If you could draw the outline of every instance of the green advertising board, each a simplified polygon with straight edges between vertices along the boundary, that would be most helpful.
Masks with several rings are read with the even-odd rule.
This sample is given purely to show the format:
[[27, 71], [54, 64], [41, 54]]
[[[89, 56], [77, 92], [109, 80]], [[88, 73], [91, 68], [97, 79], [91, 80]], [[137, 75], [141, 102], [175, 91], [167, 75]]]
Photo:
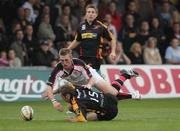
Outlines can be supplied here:
[[46, 87], [46, 82], [51, 71], [51, 69], [45, 68], [23, 68], [19, 69], [7, 68], [0, 68], [0, 101], [12, 102], [13, 101], [24, 101], [41, 100], [41, 95], [45, 89]]

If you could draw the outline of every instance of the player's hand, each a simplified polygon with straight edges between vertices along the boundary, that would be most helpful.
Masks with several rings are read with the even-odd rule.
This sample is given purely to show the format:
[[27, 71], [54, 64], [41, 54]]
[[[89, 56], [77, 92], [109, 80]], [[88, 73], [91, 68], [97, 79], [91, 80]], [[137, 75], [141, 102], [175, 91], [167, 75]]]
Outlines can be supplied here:
[[116, 56], [115, 52], [111, 52], [109, 56], [112, 60], [115, 60]]
[[86, 85], [82, 85], [83, 88], [86, 88], [91, 89], [92, 87], [92, 86], [88, 84]]
[[64, 110], [62, 106], [59, 102], [55, 101], [53, 103], [54, 108], [59, 111], [63, 112]]
[[42, 93], [41, 98], [45, 100], [48, 100], [49, 99], [48, 96], [47, 92], [43, 92], [45, 93]]
[[66, 121], [73, 122], [77, 122], [76, 119], [72, 118], [74, 117], [68, 117], [70, 118], [65, 118]]

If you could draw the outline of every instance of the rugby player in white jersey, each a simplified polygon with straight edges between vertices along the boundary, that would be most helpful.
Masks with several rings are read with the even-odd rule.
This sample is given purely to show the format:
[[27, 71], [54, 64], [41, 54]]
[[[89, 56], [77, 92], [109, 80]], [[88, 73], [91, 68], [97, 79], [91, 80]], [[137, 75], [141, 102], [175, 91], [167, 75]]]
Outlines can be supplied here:
[[43, 93], [43, 97], [47, 97], [52, 101], [54, 108], [60, 111], [63, 111], [63, 108], [61, 104], [54, 98], [53, 89], [54, 85], [55, 87], [55, 81], [60, 78], [64, 79], [70, 82], [74, 85], [77, 86], [82, 86], [83, 84], [83, 87], [88, 88], [94, 87], [98, 89], [100, 91], [104, 93], [109, 93], [115, 96], [120, 100], [125, 99], [135, 98], [136, 99], [140, 98], [140, 96], [138, 92], [134, 94], [130, 94], [122, 93], [119, 92], [122, 85], [125, 80], [135, 76], [138, 76], [138, 73], [132, 70], [128, 71], [124, 70], [121, 72], [122, 74], [119, 79], [116, 80], [112, 83], [111, 84], [107, 82], [91, 67], [85, 64], [82, 60], [75, 58], [72, 57], [72, 52], [71, 50], [66, 48], [62, 48], [59, 52], [59, 62], [53, 70], [47, 82], [47, 88], [44, 94]]

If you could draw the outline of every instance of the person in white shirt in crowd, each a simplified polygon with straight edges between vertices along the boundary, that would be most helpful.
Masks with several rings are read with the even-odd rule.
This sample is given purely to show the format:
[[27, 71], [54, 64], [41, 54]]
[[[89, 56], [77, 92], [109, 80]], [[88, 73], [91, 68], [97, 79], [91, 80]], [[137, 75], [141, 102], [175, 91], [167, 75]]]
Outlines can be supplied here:
[[176, 39], [178, 38], [173, 38], [171, 42], [170, 41], [170, 45], [166, 50], [165, 57], [167, 65], [168, 64], [180, 64], [180, 40]]
[[33, 5], [35, 1], [36, 0], [28, 0], [21, 6], [25, 9], [29, 9], [30, 10], [30, 14], [28, 18], [29, 21], [33, 23], [35, 22], [37, 16], [34, 11], [33, 6]]

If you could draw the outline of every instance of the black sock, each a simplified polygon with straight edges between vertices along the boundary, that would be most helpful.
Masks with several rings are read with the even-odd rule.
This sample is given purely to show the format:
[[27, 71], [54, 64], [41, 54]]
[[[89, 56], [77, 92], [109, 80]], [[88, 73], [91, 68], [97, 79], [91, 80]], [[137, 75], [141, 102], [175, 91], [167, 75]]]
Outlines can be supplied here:
[[120, 79], [116, 79], [118, 80], [115, 80], [112, 84], [113, 87], [119, 92], [121, 88], [121, 87], [123, 84], [123, 83]]
[[122, 77], [123, 75], [126, 79], [130, 79], [131, 78], [130, 75], [126, 74], [122, 74]]
[[116, 96], [118, 100], [131, 99], [132, 99], [132, 95], [127, 93], [118, 93], [118, 95]]

